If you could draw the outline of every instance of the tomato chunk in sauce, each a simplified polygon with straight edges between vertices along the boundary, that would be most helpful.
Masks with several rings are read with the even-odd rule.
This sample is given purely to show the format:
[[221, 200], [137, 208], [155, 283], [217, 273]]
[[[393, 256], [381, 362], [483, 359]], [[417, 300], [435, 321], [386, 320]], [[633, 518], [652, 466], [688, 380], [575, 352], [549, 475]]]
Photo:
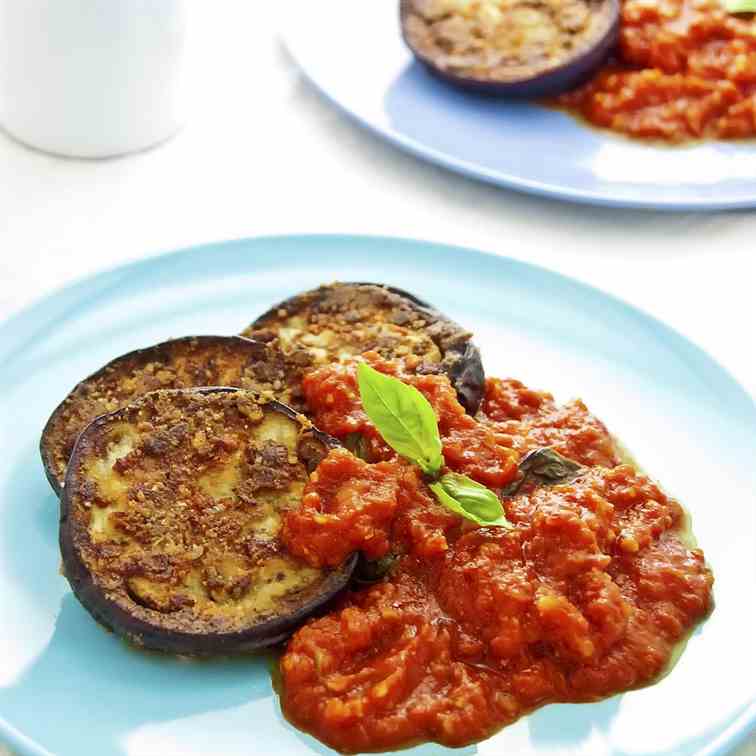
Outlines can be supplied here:
[[710, 611], [712, 578], [701, 551], [690, 544], [684, 511], [651, 480], [619, 460], [607, 430], [579, 401], [558, 408], [549, 394], [531, 391], [516, 381], [489, 380], [484, 404], [476, 419], [462, 414], [447, 378], [437, 376], [406, 377], [426, 395], [437, 413], [447, 465], [492, 486], [514, 479], [517, 460], [530, 449], [546, 444], [581, 462], [586, 469], [571, 483], [539, 486], [501, 501], [513, 529], [477, 527], [436, 503], [419, 471], [393, 454], [380, 439], [360, 406], [352, 365], [320, 367], [305, 378], [305, 395], [319, 426], [342, 438], [355, 433], [367, 441], [370, 463], [344, 450], [331, 451], [308, 483], [300, 509], [288, 513], [282, 534], [287, 548], [314, 566], [336, 564], [356, 549], [373, 559], [391, 553], [397, 558], [389, 575], [376, 585], [346, 595], [329, 615], [311, 620], [293, 636], [281, 660], [283, 712], [291, 722], [341, 752], [385, 750], [429, 740], [453, 747], [480, 740], [527, 712], [549, 702], [586, 702], [653, 682], [665, 669], [677, 644]]

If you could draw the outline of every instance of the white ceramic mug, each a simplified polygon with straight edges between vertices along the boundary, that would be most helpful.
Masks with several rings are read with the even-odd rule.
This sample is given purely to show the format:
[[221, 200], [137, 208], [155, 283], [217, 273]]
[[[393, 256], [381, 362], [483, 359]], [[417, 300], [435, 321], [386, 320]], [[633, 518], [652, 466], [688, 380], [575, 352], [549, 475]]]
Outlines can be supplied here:
[[186, 33], [186, 0], [0, 0], [0, 125], [19, 141], [45, 151], [75, 157], [108, 157], [141, 150], [168, 139], [179, 129], [183, 119], [182, 73]]

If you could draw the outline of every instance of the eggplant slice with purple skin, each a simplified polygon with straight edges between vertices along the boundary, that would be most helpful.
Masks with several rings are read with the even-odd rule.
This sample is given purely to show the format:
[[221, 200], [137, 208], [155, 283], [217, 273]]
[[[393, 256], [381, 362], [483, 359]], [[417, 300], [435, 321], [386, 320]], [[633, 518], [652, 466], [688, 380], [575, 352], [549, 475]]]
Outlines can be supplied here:
[[372, 350], [389, 359], [402, 359], [407, 370], [418, 373], [442, 373], [448, 375], [457, 392], [460, 402], [471, 415], [477, 411], [485, 392], [485, 377], [479, 350], [474, 344], [470, 333], [425, 302], [402, 289], [373, 283], [333, 283], [297, 295], [280, 303], [261, 316], [242, 332], [243, 336], [277, 345], [296, 377], [291, 380], [296, 383], [307, 369]]
[[339, 442], [313, 428], [305, 418], [288, 407], [239, 388], [210, 388], [156, 391], [94, 421], [80, 434], [69, 463], [61, 502], [60, 543], [64, 572], [79, 600], [97, 621], [137, 646], [178, 654], [201, 655], [254, 651], [283, 641], [306, 619], [346, 586], [356, 563], [356, 554], [335, 570], [315, 570], [288, 553], [279, 538], [284, 512], [299, 505], [302, 491], [317, 463]]
[[400, 19], [403, 38], [417, 60], [435, 76], [458, 87], [479, 93], [520, 98], [552, 97], [572, 89], [585, 82], [605, 61], [618, 41], [620, 21], [620, 0], [524, 0], [520, 2], [506, 3], [496, 0], [400, 0]]
[[40, 451], [46, 475], [56, 494], [61, 495], [67, 464], [79, 433], [95, 418], [126, 405], [138, 397], [153, 390], [217, 386], [243, 387], [294, 405], [301, 387], [287, 382], [290, 372], [285, 367], [282, 355], [271, 346], [235, 336], [192, 336], [168, 341], [118, 357], [78, 384], [52, 414], [46, 425], [41, 438]]

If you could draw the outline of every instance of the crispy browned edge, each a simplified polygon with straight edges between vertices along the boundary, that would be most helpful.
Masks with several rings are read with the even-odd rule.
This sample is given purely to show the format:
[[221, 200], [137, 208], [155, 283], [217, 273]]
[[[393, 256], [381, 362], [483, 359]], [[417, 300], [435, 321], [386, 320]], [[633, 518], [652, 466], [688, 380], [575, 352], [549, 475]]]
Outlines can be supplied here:
[[478, 79], [449, 72], [443, 68], [430, 56], [424, 55], [412, 43], [406, 30], [406, 19], [412, 11], [412, 0], [400, 0], [399, 5], [400, 24], [403, 40], [414, 56], [432, 75], [445, 82], [477, 94], [493, 96], [505, 96], [522, 99], [531, 98], [554, 97], [585, 82], [606, 59], [618, 41], [620, 25], [620, 0], [602, 0], [602, 7], [608, 15], [608, 24], [602, 36], [590, 44], [575, 51], [574, 57], [555, 67], [533, 75], [500, 82]]
[[[477, 412], [485, 392], [485, 377], [480, 350], [473, 342], [470, 334], [458, 324], [431, 305], [403, 289], [383, 284], [367, 282], [338, 282], [342, 285], [353, 286], [371, 286], [384, 289], [404, 299], [432, 323], [442, 322], [454, 328], [459, 337], [445, 348], [436, 342], [442, 352], [442, 358], [446, 364], [445, 371], [455, 388], [461, 403], [469, 414], [473, 415]], [[325, 285], [315, 289], [300, 293], [279, 303], [261, 315], [247, 329], [261, 328], [276, 320], [278, 310], [284, 308], [289, 311], [298, 312], [318, 301], [318, 293], [323, 291], [323, 297], [331, 285]]]
[[[82, 431], [72, 454], [61, 499], [59, 540], [64, 572], [77, 599], [100, 624], [138, 646], [176, 654], [205, 656], [255, 651], [272, 646], [286, 639], [310, 615], [323, 608], [348, 584], [357, 561], [357, 553], [351, 556], [324, 580], [320, 594], [286, 616], [274, 618], [238, 632], [228, 633], [191, 633], [164, 629], [135, 617], [112, 601], [99, 587], [84, 563], [76, 546], [73, 519], [69, 517], [72, 505], [71, 499], [78, 486], [78, 460], [82, 445], [80, 441], [119, 417], [127, 408], [123, 408], [97, 418]], [[176, 393], [231, 393], [244, 390], [230, 387], [171, 390]], [[265, 406], [294, 420], [299, 416], [293, 409], [277, 401], [266, 401]], [[330, 449], [339, 446], [338, 440], [314, 428], [312, 433]]]
[[253, 355], [256, 351], [263, 355], [268, 347], [260, 342], [240, 336], [199, 335], [170, 339], [148, 347], [138, 349], [116, 357], [101, 368], [76, 384], [51, 414], [42, 432], [39, 449], [46, 477], [57, 496], [61, 496], [64, 482], [58, 478], [54, 466], [54, 458], [52, 452], [53, 445], [50, 439], [50, 433], [53, 425], [59, 414], [63, 409], [66, 402], [74, 393], [89, 382], [96, 380], [107, 371], [116, 368], [122, 363], [129, 361], [136, 360], [143, 364], [153, 361], [160, 361], [162, 351], [182, 343], [199, 342], [203, 344], [236, 342], [242, 347], [251, 351]]

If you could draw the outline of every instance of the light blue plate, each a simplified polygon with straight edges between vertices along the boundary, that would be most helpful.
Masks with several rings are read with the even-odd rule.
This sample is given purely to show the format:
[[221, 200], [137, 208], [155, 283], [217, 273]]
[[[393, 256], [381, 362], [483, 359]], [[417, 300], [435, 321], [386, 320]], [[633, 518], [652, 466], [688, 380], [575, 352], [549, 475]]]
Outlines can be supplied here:
[[509, 188], [555, 198], [593, 204], [671, 210], [705, 210], [756, 206], [756, 142], [714, 143], [672, 148], [649, 146], [585, 126], [565, 114], [529, 104], [508, 102], [464, 93], [432, 78], [417, 64], [401, 41], [398, 19], [398, 0], [289, 0], [282, 4], [280, 29], [286, 46], [305, 74], [326, 97], [367, 128], [414, 155], [463, 174]]
[[[117, 355], [176, 335], [237, 332], [272, 304], [293, 293], [335, 279], [385, 282], [411, 289], [476, 331], [490, 374], [517, 376], [534, 386], [552, 389], [560, 399], [579, 394], [627, 443], [645, 467], [690, 507], [697, 534], [717, 577], [717, 610], [694, 636], [675, 671], [655, 686], [591, 705], [550, 705], [461, 754], [618, 754], [671, 755], [724, 753], [756, 722], [753, 591], [753, 561], [756, 550], [756, 407], [743, 390], [708, 356], [669, 328], [623, 303], [575, 281], [523, 263], [439, 244], [361, 237], [283, 237], [210, 245], [124, 266], [62, 289], [0, 326], [0, 606], [0, 736], [21, 754], [164, 756], [326, 753], [327, 749], [283, 722], [270, 682], [266, 658], [192, 662], [136, 651], [101, 629], [78, 604], [58, 570], [57, 503], [43, 475], [37, 452], [38, 436], [49, 413], [77, 381]], [[445, 750], [429, 745], [412, 752], [427, 755]]]

